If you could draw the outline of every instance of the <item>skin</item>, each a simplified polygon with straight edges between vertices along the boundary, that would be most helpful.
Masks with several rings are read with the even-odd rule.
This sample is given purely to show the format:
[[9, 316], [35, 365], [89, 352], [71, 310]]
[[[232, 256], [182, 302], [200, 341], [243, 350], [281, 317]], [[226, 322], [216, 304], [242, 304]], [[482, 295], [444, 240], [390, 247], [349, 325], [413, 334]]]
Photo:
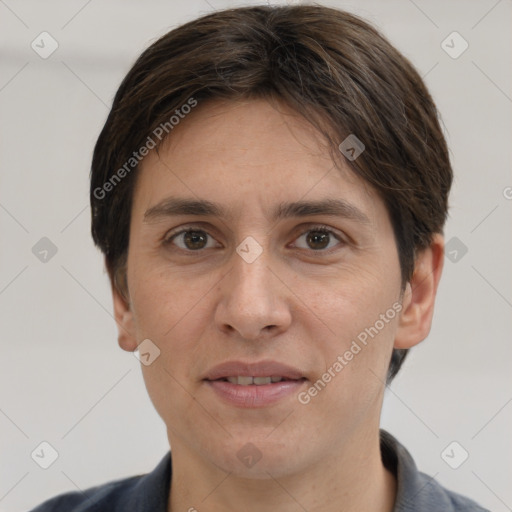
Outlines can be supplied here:
[[[418, 254], [413, 278], [402, 291], [400, 267], [391, 222], [383, 202], [371, 188], [352, 173], [345, 163], [333, 164], [313, 127], [288, 107], [261, 99], [241, 102], [211, 101], [200, 105], [175, 128], [159, 153], [151, 152], [143, 161], [134, 193], [127, 265], [127, 289], [123, 295], [112, 285], [120, 347], [131, 352], [146, 338], [159, 347], [160, 355], [150, 366], [141, 366], [148, 392], [166, 425], [173, 458], [173, 475], [168, 511], [281, 510], [390, 512], [396, 498], [396, 480], [382, 465], [379, 444], [379, 423], [387, 370], [392, 348], [410, 348], [423, 340], [430, 330], [435, 297], [443, 262], [443, 237], [436, 234], [430, 247]], [[295, 394], [267, 407], [242, 409], [225, 403], [201, 380], [207, 370], [222, 362], [236, 359], [246, 361], [277, 360], [299, 369], [307, 379], [301, 390], [309, 389], [361, 333], [397, 302], [403, 308], [306, 406], [300, 403]], [[341, 198], [363, 213], [368, 222], [323, 214], [272, 221], [268, 215], [279, 202]], [[145, 217], [146, 212], [169, 197], [213, 200], [226, 208], [229, 215], [223, 218], [193, 215]], [[235, 249], [249, 235], [260, 244], [262, 252], [252, 264], [245, 261]], [[171, 236], [183, 228], [205, 231], [206, 248], [193, 251], [182, 236]], [[251, 441], [263, 456], [250, 468], [241, 463], [236, 452]], [[308, 238], [320, 223], [333, 231], [326, 248]]]

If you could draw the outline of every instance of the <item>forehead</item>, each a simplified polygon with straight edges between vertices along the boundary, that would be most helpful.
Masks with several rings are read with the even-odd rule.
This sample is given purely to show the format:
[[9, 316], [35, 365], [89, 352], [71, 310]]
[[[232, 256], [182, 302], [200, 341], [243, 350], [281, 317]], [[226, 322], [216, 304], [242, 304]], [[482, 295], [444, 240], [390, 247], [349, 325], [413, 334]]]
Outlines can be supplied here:
[[270, 104], [266, 99], [242, 101], [210, 101], [199, 105], [176, 126], [157, 152], [153, 151], [145, 158], [139, 170], [135, 196], [136, 208], [149, 208], [167, 196], [208, 199], [224, 205], [225, 212], [236, 215], [253, 204], [265, 211], [275, 210], [276, 202], [341, 198], [350, 199], [352, 203], [371, 210], [379, 199], [373, 190], [340, 160], [333, 162], [326, 142], [318, 131], [300, 115], [282, 103]]

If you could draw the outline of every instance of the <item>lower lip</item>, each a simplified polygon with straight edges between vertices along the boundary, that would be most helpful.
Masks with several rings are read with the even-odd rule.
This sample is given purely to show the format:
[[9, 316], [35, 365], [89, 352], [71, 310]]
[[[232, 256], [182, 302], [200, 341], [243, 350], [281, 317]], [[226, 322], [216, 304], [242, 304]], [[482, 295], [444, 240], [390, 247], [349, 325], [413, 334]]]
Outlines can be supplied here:
[[206, 380], [205, 383], [209, 386], [226, 402], [237, 407], [244, 408], [253, 408], [264, 407], [275, 403], [291, 395], [297, 394], [306, 381], [302, 379], [259, 385], [249, 385], [245, 386], [219, 380], [213, 381]]

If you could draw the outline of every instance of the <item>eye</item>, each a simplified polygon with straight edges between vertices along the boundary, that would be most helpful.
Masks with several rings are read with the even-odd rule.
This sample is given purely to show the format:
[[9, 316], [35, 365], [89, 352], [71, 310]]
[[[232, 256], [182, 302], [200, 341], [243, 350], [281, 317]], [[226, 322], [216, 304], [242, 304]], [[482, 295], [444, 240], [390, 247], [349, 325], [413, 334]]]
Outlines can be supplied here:
[[[204, 230], [192, 226], [188, 226], [175, 233], [171, 233], [164, 241], [164, 245], [174, 245], [183, 251], [192, 252], [198, 252], [204, 249], [208, 249], [220, 246], [211, 235]], [[296, 240], [293, 245], [298, 248], [318, 252], [327, 252], [337, 245], [343, 244], [343, 240], [332, 230], [325, 226], [314, 226], [301, 234]]]
[[322, 251], [327, 252], [326, 249], [330, 249], [338, 244], [344, 243], [343, 242], [340, 237], [335, 234], [335, 232], [324, 226], [315, 226], [305, 232], [296, 239], [297, 241], [304, 240], [302, 245], [297, 243], [293, 244], [298, 248], [307, 249], [315, 251]]
[[189, 228], [188, 229], [184, 229], [166, 238], [163, 244], [168, 245], [172, 244], [176, 245], [181, 249], [187, 251], [197, 251], [210, 248], [215, 247], [214, 240], [205, 230]]

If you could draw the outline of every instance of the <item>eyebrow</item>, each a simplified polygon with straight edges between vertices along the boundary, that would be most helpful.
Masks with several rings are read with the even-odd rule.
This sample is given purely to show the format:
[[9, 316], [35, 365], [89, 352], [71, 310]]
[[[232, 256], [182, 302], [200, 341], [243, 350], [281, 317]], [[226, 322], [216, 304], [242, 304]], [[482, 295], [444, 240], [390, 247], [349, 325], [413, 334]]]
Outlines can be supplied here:
[[[321, 215], [340, 217], [366, 224], [370, 224], [369, 218], [357, 207], [341, 199], [322, 199], [324, 200], [288, 202], [279, 203], [271, 213], [270, 217], [272, 221], [288, 218]], [[227, 209], [220, 205], [207, 200], [201, 200], [169, 197], [144, 212], [144, 222], [156, 221], [162, 218], [191, 215], [195, 216], [227, 218], [229, 214]]]

